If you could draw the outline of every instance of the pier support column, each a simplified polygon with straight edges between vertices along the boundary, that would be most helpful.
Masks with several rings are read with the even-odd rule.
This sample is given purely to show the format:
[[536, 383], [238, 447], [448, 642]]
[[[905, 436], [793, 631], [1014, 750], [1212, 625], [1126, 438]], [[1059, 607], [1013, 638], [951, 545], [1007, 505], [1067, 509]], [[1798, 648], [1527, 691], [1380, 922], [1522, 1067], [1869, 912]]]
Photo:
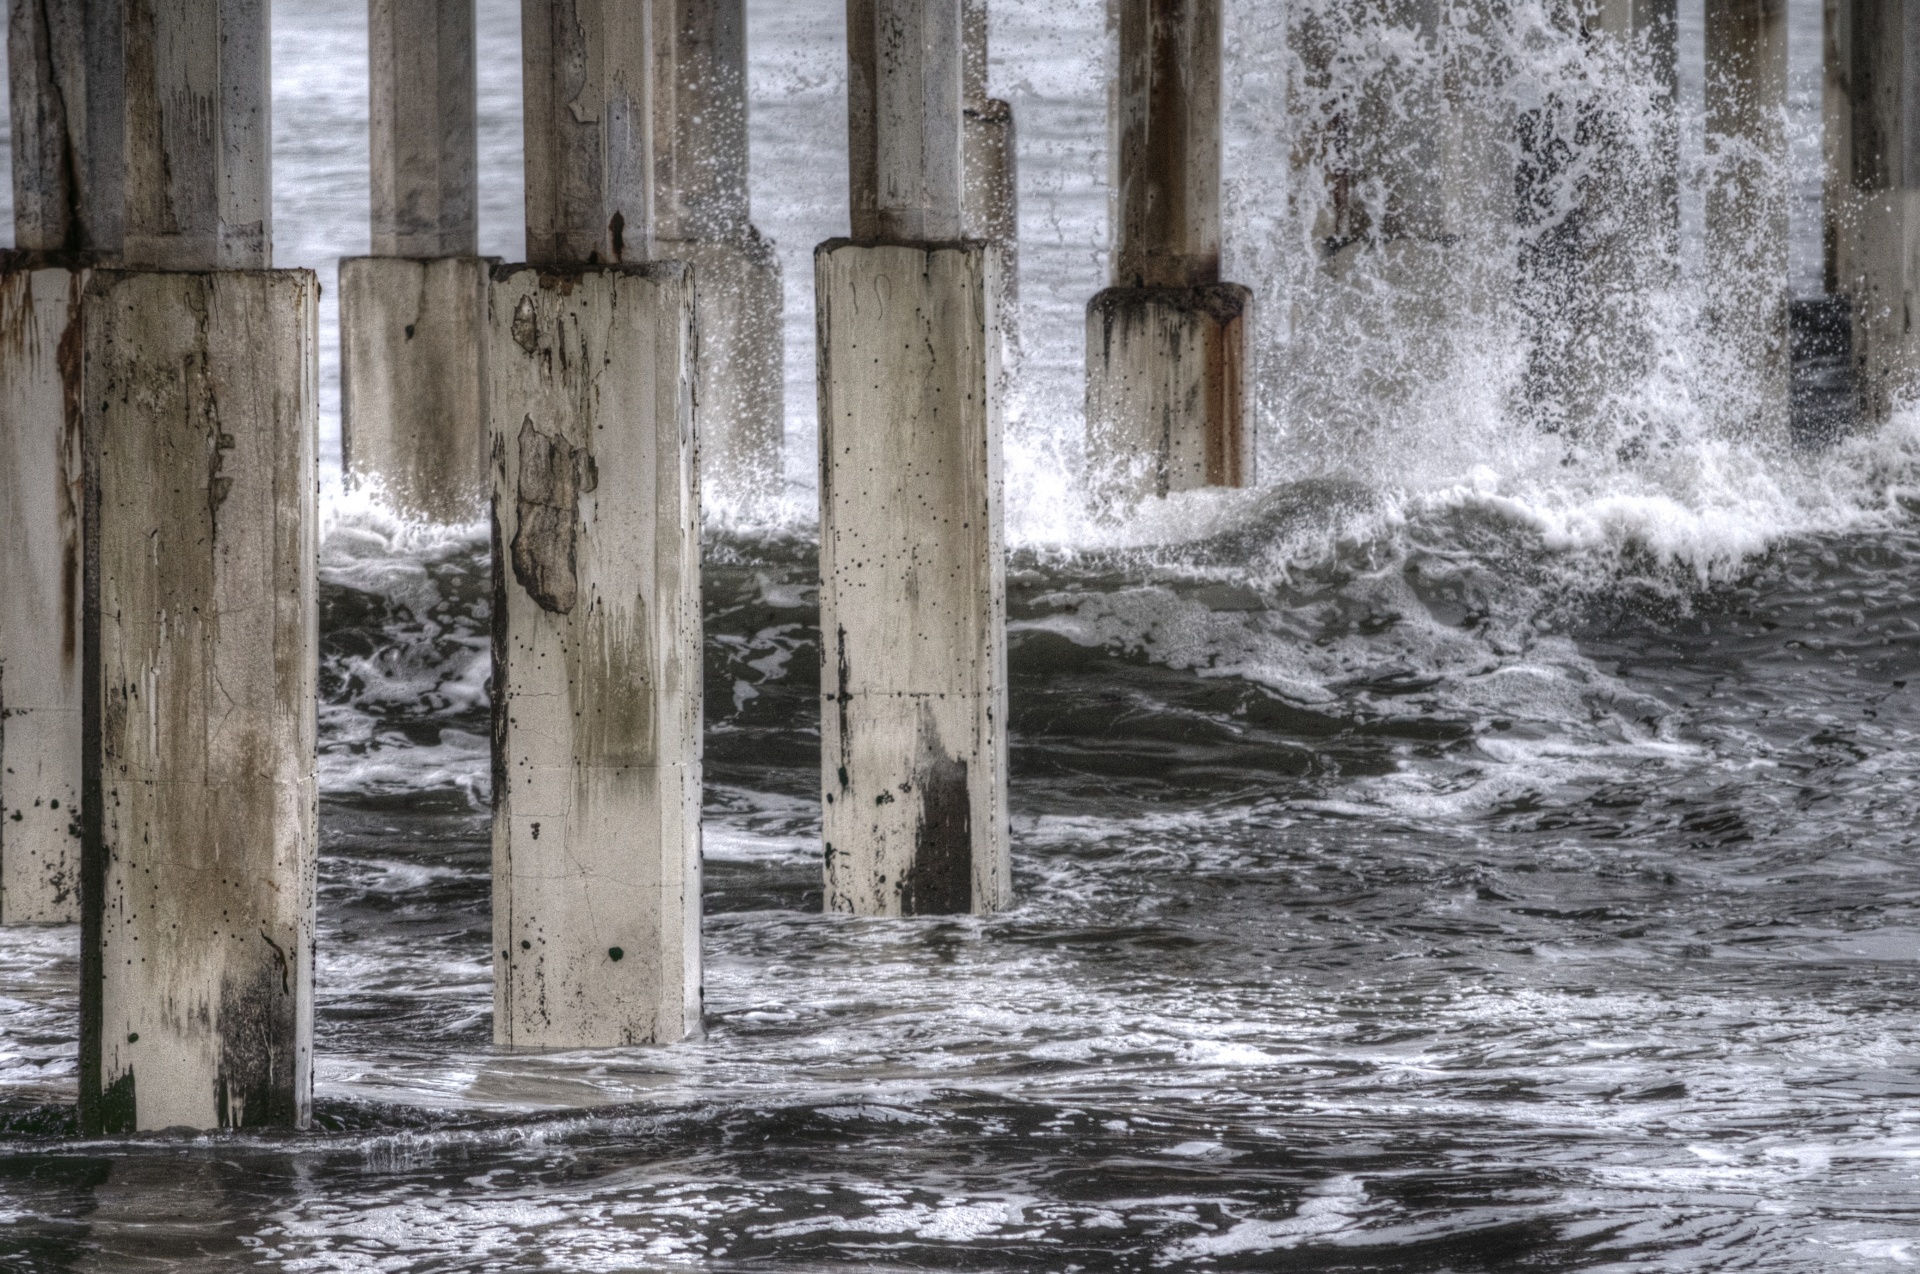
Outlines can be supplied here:
[[309, 270], [270, 271], [268, 16], [264, 0], [176, 0], [131, 12], [126, 28], [126, 270], [96, 271], [83, 298], [86, 536], [80, 1120], [89, 1134], [169, 1127], [305, 1126], [310, 1113], [316, 814], [316, 280]]
[[752, 512], [778, 493], [781, 484], [785, 418], [783, 288], [776, 248], [750, 222], [745, 0], [653, 0], [656, 256], [690, 262], [694, 266], [699, 352], [696, 381], [702, 452], [703, 491], [710, 502], [719, 496], [735, 512]]
[[683, 262], [650, 262], [654, 209], [650, 7], [617, 0], [536, 0], [524, 18], [529, 265], [496, 267], [489, 290], [488, 374], [494, 543], [493, 909], [496, 1043], [515, 1048], [603, 1047], [675, 1041], [700, 1030], [701, 615], [699, 586], [700, 484], [695, 409], [695, 277]]
[[0, 581], [0, 755], [0, 923], [70, 923], [79, 919], [80, 881], [82, 625], [81, 302], [88, 271], [18, 263], [0, 269]]
[[673, 1042], [700, 1027], [701, 643], [698, 480], [690, 377], [695, 305], [687, 266], [667, 263], [578, 269], [501, 267], [493, 284], [490, 399], [493, 407], [495, 718], [494, 928], [496, 959], [495, 1040], [511, 1047], [591, 1047]]
[[97, 272], [86, 296], [86, 408], [89, 559], [88, 602], [87, 805], [83, 935], [82, 1120], [89, 1132], [185, 1127], [306, 1126], [310, 1111], [316, 833], [317, 287], [309, 271]]
[[371, 92], [372, 256], [340, 261], [343, 457], [349, 482], [381, 484], [397, 511], [439, 522], [469, 522], [482, 516], [487, 500], [487, 424], [482, 392], [485, 294], [490, 264], [477, 253], [477, 149], [474, 13], [472, 0], [371, 0], [369, 8]]
[[1828, 192], [1840, 205], [1831, 232], [1836, 290], [1852, 297], [1852, 350], [1856, 411], [1861, 421], [1876, 425], [1920, 391], [1920, 340], [1912, 332], [1920, 275], [1920, 133], [1912, 124], [1912, 113], [1920, 102], [1920, 70], [1912, 62], [1920, 52], [1920, 8], [1892, 0], [1853, 0], [1841, 8], [1848, 23], [1846, 97], [1839, 145], [1846, 168], [1844, 185]]
[[0, 582], [0, 795], [0, 923], [70, 923], [79, 919], [81, 748], [81, 553], [80, 310], [89, 264], [113, 261], [122, 240], [121, 0], [62, 0], [11, 6], [7, 33], [15, 248], [0, 256]]
[[1246, 486], [1254, 480], [1254, 450], [1245, 399], [1247, 334], [1253, 298], [1244, 286], [1220, 282], [1221, 40], [1219, 0], [1123, 0], [1120, 11], [1117, 127], [1119, 193], [1113, 256], [1113, 286], [1094, 296], [1087, 309], [1087, 448], [1090, 484], [1098, 500], [1124, 502], [1207, 485]]
[[821, 494], [822, 758], [826, 909], [865, 915], [986, 913], [1009, 902], [1004, 589], [1001, 511], [997, 249], [987, 242], [964, 239], [961, 0], [849, 0], [853, 240], [831, 240], [816, 249]]
[[1018, 349], [1018, 187], [1017, 134], [1011, 104], [988, 95], [989, 17], [987, 0], [963, 0], [962, 18], [963, 176], [963, 230], [966, 238], [992, 242], [999, 256], [997, 310], [1003, 342], [1010, 352]]
[[1706, 104], [1709, 162], [1714, 174], [1705, 194], [1705, 232], [1710, 294], [1709, 319], [1724, 346], [1723, 382], [1715, 387], [1731, 422], [1758, 438], [1783, 441], [1788, 437], [1790, 361], [1788, 335], [1788, 182], [1785, 116], [1788, 67], [1786, 0], [1706, 0]]

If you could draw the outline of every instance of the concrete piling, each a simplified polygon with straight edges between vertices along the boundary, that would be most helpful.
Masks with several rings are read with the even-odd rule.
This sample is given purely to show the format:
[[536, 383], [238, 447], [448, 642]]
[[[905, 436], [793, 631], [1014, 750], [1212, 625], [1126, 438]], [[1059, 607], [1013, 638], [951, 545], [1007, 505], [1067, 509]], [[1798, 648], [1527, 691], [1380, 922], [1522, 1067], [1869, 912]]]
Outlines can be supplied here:
[[1253, 298], [1244, 286], [1220, 282], [1221, 40], [1219, 0], [1124, 0], [1119, 9], [1116, 143], [1118, 185], [1112, 272], [1113, 286], [1094, 296], [1087, 309], [1087, 442], [1090, 485], [1099, 501], [1124, 503], [1206, 485], [1245, 486], [1254, 479], [1254, 452], [1245, 401], [1247, 330]]
[[668, 1043], [700, 1030], [701, 616], [699, 606], [700, 481], [694, 383], [697, 342], [693, 269], [681, 262], [647, 262], [655, 234], [649, 6], [610, 0], [542, 0], [527, 7], [524, 33], [530, 265], [497, 267], [490, 282], [487, 341], [494, 549], [494, 829], [495, 1041], [518, 1049]]
[[988, 89], [989, 17], [987, 0], [962, 0], [963, 228], [965, 237], [993, 243], [999, 256], [997, 309], [1001, 336], [1009, 352], [1018, 350], [1018, 184], [1017, 133], [1011, 104], [991, 97]]
[[527, 259], [534, 264], [613, 264], [651, 259], [653, 238], [652, 5], [634, 0], [524, 0], [522, 20]]
[[343, 258], [340, 263], [342, 455], [346, 477], [355, 484], [377, 483], [397, 512], [441, 523], [468, 523], [484, 515], [488, 496], [485, 388], [485, 304], [491, 261], [469, 255], [423, 259], [388, 257]]
[[823, 839], [826, 909], [865, 915], [984, 913], [1006, 904], [1011, 895], [1006, 796], [1006, 708], [999, 412], [998, 251], [991, 242], [958, 238], [964, 226], [960, 0], [849, 0], [853, 239], [826, 242], [815, 251], [820, 404]]
[[122, 51], [125, 0], [48, 0], [42, 3], [19, 3], [9, 6], [8, 45], [15, 249], [45, 253], [86, 254], [95, 259], [109, 259], [120, 250], [123, 227], [124, 114]]
[[310, 271], [96, 272], [86, 298], [87, 629], [85, 859], [83, 863], [81, 1117], [87, 1131], [306, 1125], [310, 1114], [314, 889], [316, 841], [317, 288]]
[[22, 263], [0, 270], [0, 580], [7, 581], [0, 591], [0, 923], [70, 923], [80, 918], [82, 513], [80, 308], [87, 270]]
[[963, 234], [963, 184], [961, 0], [848, 0], [850, 217], [853, 238], [858, 241], [947, 242]]
[[136, 268], [167, 270], [258, 270], [268, 268], [271, 254], [271, 112], [266, 0], [124, 0], [125, 128], [125, 261]]
[[467, 522], [482, 516], [487, 500], [487, 421], [483, 398], [484, 306], [490, 262], [476, 257], [478, 192], [474, 13], [472, 0], [369, 0], [372, 255], [340, 262], [343, 457], [349, 482], [379, 484], [398, 511], [440, 522]]
[[316, 281], [309, 270], [271, 271], [267, 9], [263, 0], [129, 1], [125, 30], [127, 163], [124, 269], [94, 271], [83, 295], [81, 401], [84, 465], [81, 1124], [93, 1133], [170, 1127], [305, 1126], [310, 1111], [316, 814]]
[[1705, 0], [1706, 74], [1706, 120], [1712, 175], [1705, 193], [1705, 248], [1710, 283], [1709, 322], [1725, 343], [1728, 365], [1722, 398], [1735, 423], [1758, 438], [1786, 440], [1789, 421], [1788, 264], [1788, 190], [1785, 115], [1788, 70], [1786, 0]]
[[69, 923], [79, 919], [81, 747], [81, 543], [80, 312], [89, 264], [113, 261], [123, 238], [121, 0], [57, 0], [10, 6], [7, 36], [15, 251], [0, 255], [0, 581], [0, 779], [0, 923]]
[[752, 510], [780, 491], [785, 421], [783, 287], [775, 246], [751, 224], [749, 200], [745, 0], [653, 0], [655, 217], [656, 255], [693, 264], [700, 352], [695, 375], [700, 418], [702, 485], [708, 499], [720, 496], [735, 510]]
[[688, 267], [669, 262], [579, 269], [503, 267], [495, 275], [491, 311], [495, 568], [494, 899], [496, 1042], [511, 1047], [588, 1047], [673, 1042], [700, 1026], [701, 630], [699, 576], [699, 488], [690, 391], [694, 304]]

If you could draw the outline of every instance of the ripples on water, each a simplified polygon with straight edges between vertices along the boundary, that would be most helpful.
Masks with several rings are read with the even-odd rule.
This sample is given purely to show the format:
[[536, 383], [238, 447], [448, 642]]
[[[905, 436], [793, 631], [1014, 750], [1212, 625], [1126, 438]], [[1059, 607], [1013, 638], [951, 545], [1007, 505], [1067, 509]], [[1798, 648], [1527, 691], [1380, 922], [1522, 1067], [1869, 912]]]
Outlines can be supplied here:
[[[819, 915], [816, 602], [810, 529], [710, 530], [707, 558], [707, 1036], [675, 1048], [526, 1056], [491, 1050], [485, 766], [486, 557], [477, 532], [401, 527], [364, 502], [334, 497], [322, 568], [324, 802], [315, 1134], [83, 1142], [71, 1136], [76, 960], [71, 931], [0, 929], [0, 1269], [305, 1271], [987, 1269], [1888, 1269], [1920, 1255], [1920, 858], [1913, 845], [1920, 679], [1919, 431], [1905, 421], [1823, 457], [1732, 458], [1703, 442], [1589, 481], [1511, 466], [1410, 485], [1288, 480], [1258, 494], [1176, 500], [1160, 523], [1049, 538], [1031, 509], [1008, 570], [1017, 907], [991, 919], [857, 920]], [[1048, 196], [1043, 177], [1078, 153], [1035, 127], [1029, 298], [1059, 328], [1081, 276], [1047, 258], [1046, 216], [1068, 225], [1054, 260], [1085, 252], [1072, 192]], [[835, 104], [806, 76], [832, 59], [829, 38], [760, 76], [785, 85], [755, 134], [830, 146]], [[1033, 402], [1077, 375], [1077, 336], [1028, 320]], [[800, 195], [771, 209], [789, 251], [837, 213]], [[1031, 106], [1041, 124], [1089, 114], [1090, 85], [1077, 97]], [[761, 142], [763, 168], [805, 159]]]

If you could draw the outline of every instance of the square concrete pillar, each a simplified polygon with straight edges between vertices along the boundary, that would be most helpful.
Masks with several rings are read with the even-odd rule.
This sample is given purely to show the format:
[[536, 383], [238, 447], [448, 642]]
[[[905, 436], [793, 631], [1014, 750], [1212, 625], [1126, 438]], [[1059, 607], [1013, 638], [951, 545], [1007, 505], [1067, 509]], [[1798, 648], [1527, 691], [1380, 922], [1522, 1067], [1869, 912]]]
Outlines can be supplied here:
[[961, 0], [961, 82], [963, 139], [962, 236], [991, 243], [999, 256], [999, 295], [996, 300], [1002, 338], [1009, 352], [1018, 350], [1018, 136], [1011, 105], [989, 95], [989, 16], [987, 0]]
[[1237, 283], [1194, 288], [1109, 288], [1097, 294], [1087, 309], [1087, 376], [1088, 469], [1097, 498], [1122, 503], [1207, 486], [1252, 486], [1255, 461], [1244, 393], [1252, 294]]
[[583, 1048], [672, 1042], [697, 1032], [701, 1024], [700, 841], [702, 695], [698, 446], [692, 417], [693, 287], [685, 264], [670, 263], [569, 269], [504, 266], [494, 272], [488, 318], [494, 557], [494, 784], [493, 879], [496, 1043], [513, 1048]]
[[84, 860], [80, 1105], [89, 1134], [182, 1127], [306, 1126], [310, 1113], [316, 824], [317, 502], [317, 281], [309, 270], [200, 273], [96, 272], [86, 291], [84, 388], [87, 512]]
[[87, 271], [35, 266], [24, 259], [0, 265], [0, 582], [0, 736], [0, 923], [69, 923], [79, 920], [81, 783], [82, 592], [81, 301]]
[[781, 491], [784, 432], [784, 292], [775, 246], [752, 225], [750, 214], [746, 6], [743, 0], [651, 0], [653, 157], [656, 257], [694, 264], [699, 355], [695, 375], [702, 453], [703, 495], [710, 509], [753, 518]]
[[831, 240], [816, 250], [820, 421], [823, 837], [827, 910], [872, 915], [986, 913], [1009, 902], [1004, 572], [1001, 515], [999, 364], [993, 250], [986, 244], [886, 245]]
[[963, 111], [964, 138], [963, 234], [968, 238], [991, 242], [999, 258], [998, 283], [1000, 293], [995, 302], [1002, 336], [1009, 350], [1018, 351], [1018, 176], [1017, 133], [1011, 105], [999, 99], [970, 100]]
[[489, 430], [485, 405], [485, 306], [491, 259], [467, 256], [426, 259], [367, 257], [342, 259], [339, 267], [344, 467], [349, 483], [380, 485], [397, 511], [440, 523], [469, 523], [485, 515], [491, 488], [488, 473]]

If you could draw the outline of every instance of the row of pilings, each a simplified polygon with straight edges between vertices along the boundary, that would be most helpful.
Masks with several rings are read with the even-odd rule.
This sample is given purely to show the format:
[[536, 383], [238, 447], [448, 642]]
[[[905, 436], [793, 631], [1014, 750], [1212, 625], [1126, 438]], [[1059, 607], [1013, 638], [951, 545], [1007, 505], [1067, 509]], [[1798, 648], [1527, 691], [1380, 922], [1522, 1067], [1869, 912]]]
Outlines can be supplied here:
[[[316, 831], [316, 277], [272, 267], [266, 0], [50, 0], [12, 6], [9, 33], [17, 246], [0, 281], [0, 922], [81, 922], [81, 1118], [89, 1130], [306, 1125], [310, 1108]], [[344, 452], [349, 481], [378, 482], [403, 512], [492, 525], [495, 1037], [516, 1048], [619, 1046], [683, 1039], [700, 1027], [701, 485], [714, 474], [751, 499], [777, 487], [782, 429], [779, 267], [749, 215], [743, 0], [526, 0], [524, 28], [526, 263], [479, 258], [472, 0], [371, 0], [372, 255], [340, 263]], [[1010, 108], [986, 95], [985, 5], [976, 0], [848, 0], [850, 234], [815, 251], [820, 458], [823, 851], [828, 909], [872, 915], [988, 912], [1011, 898], [1000, 439], [1017, 291], [1015, 137]], [[1219, 0], [1114, 0], [1112, 283], [1087, 305], [1087, 429], [1092, 495], [1111, 509], [1180, 490], [1254, 482], [1248, 363], [1253, 292], [1221, 277], [1222, 15]], [[1426, 110], [1317, 119], [1308, 149], [1327, 185], [1317, 268], [1336, 282], [1362, 262], [1448, 316], [1476, 221], [1530, 181], [1525, 126], [1445, 98]], [[1909, 154], [1916, 20], [1898, 3], [1829, 0], [1829, 260], [1865, 417], [1883, 417], [1911, 380], [1908, 221], [1920, 170]], [[1737, 331], [1765, 428], [1787, 427], [1782, 0], [1707, 0], [1708, 128], [1753, 161], [1707, 201], [1708, 250], [1727, 258], [1715, 321]], [[1539, 320], [1591, 331], [1607, 317], [1554, 274], [1645, 284], [1606, 237], [1568, 237], [1533, 264]], [[1676, 99], [1674, 0], [1596, 0], [1567, 9], [1584, 38], [1632, 50]], [[1678, 160], [1638, 171], [1612, 234], [1667, 241], [1677, 234]], [[1496, 20], [1488, 0], [1436, 2], [1370, 16], [1443, 42], [1446, 17]], [[1545, 358], [1536, 384], [1554, 402], [1589, 392], [1588, 373]], [[1306, 32], [1300, 101], [1323, 68]]]

